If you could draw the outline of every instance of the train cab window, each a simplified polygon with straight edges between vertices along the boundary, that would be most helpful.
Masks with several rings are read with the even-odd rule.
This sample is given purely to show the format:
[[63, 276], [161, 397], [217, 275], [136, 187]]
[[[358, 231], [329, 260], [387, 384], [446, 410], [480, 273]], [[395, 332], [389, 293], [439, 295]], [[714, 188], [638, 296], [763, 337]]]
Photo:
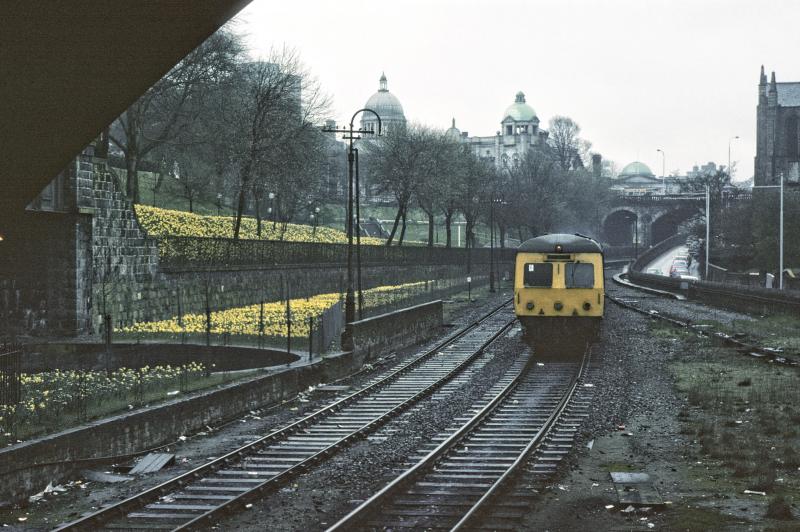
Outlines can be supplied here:
[[567, 263], [565, 271], [565, 282], [566, 288], [592, 288], [594, 285], [594, 265], [590, 263]]
[[549, 263], [528, 263], [524, 265], [524, 287], [544, 287], [549, 288], [552, 286], [553, 270], [553, 264]]

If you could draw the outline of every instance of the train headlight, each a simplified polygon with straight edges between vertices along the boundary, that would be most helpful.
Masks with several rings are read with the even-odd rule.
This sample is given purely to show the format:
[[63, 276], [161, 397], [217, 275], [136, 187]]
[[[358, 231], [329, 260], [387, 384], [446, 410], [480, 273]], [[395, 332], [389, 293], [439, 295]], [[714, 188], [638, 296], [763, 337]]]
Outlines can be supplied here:
[[557, 301], [557, 302], [554, 303], [554, 308], [556, 311], [560, 311], [563, 309], [563, 305], [562, 303]]
[[530, 301], [528, 301], [526, 305], [527, 310], [529, 310], [530, 311], [534, 309], [534, 302]]
[[586, 311], [588, 311], [591, 309], [591, 305], [589, 302], [585, 302], [583, 305], [583, 309]]

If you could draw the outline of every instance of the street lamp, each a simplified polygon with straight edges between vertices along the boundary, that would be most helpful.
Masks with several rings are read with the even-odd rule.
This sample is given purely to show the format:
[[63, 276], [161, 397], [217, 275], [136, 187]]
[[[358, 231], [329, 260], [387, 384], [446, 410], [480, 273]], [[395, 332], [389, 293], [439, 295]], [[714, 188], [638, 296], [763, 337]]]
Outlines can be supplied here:
[[729, 140], [728, 145], [728, 171], [729, 177], [732, 181], [731, 159], [731, 145], [732, 141], [740, 138], [738, 135], [733, 137], [732, 136]]
[[[362, 129], [354, 130], [354, 123], [356, 116], [363, 112], [368, 112], [374, 114], [378, 121], [378, 135], [380, 135], [382, 125], [380, 116], [373, 109], [363, 108], [354, 113], [347, 129], [323, 128], [323, 132], [344, 133], [343, 139], [349, 140], [348, 157], [348, 196], [347, 219], [347, 290], [345, 300], [345, 331], [342, 337], [342, 350], [349, 351], [354, 349], [352, 324], [355, 320], [355, 302], [353, 284], [353, 234], [354, 228], [353, 224], [354, 206], [354, 164], [356, 159], [353, 141], [362, 137], [356, 135], [374, 134], [374, 131]], [[359, 315], [361, 316], [363, 304], [363, 296], [361, 292], [359, 283]], [[360, 259], [358, 265], [358, 277], [360, 281]], [[360, 248], [358, 252], [360, 258]], [[360, 234], [358, 240], [360, 241]]]
[[705, 274], [704, 279], [708, 281], [709, 275], [710, 245], [710, 188], [708, 184], [705, 186], [706, 198], [706, 226], [705, 259]]
[[760, 188], [769, 189], [778, 188], [780, 192], [779, 226], [779, 289], [783, 291], [784, 285], [783, 277], [784, 263], [784, 176], [782, 172], [780, 175], [780, 185], [766, 185], [754, 186], [751, 188]]
[[662, 149], [658, 148], [657, 151], [661, 153], [662, 157], [662, 182], [663, 192], [666, 196], [666, 192], [665, 171], [665, 153]]
[[495, 279], [494, 256], [495, 229], [494, 218], [494, 204], [505, 204], [502, 200], [498, 198], [491, 197], [490, 200], [490, 269], [489, 284], [490, 286], [489, 291], [494, 294], [495, 290]]
[[270, 206], [268, 209], [268, 214], [272, 214], [273, 224], [273, 229], [275, 228], [276, 224], [276, 213], [274, 207], [274, 200], [276, 196], [276, 194], [272, 192], [268, 192], [268, 198], [270, 201]]
[[494, 204], [495, 200], [494, 197], [490, 197], [490, 264], [489, 287], [489, 292], [494, 294], [495, 290], [494, 256]]

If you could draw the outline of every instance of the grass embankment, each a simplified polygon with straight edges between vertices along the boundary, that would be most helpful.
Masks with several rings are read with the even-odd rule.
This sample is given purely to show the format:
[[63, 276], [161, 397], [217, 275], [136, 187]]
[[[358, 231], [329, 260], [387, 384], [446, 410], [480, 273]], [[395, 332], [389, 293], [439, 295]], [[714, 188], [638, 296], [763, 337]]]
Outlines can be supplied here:
[[728, 326], [719, 323], [709, 322], [716, 330], [720, 330], [729, 334], [741, 333], [745, 334], [745, 338], [755, 345], [762, 347], [782, 348], [788, 352], [800, 352], [800, 317], [787, 315], [774, 315], [752, 320], [735, 320]]
[[[757, 502], [763, 502], [763, 516], [778, 529], [783, 529], [782, 520], [792, 517], [791, 507], [800, 503], [800, 431], [800, 382], [797, 369], [761, 362], [742, 355], [730, 349], [715, 346], [711, 340], [657, 323], [652, 326], [656, 335], [682, 338], [688, 348], [683, 355], [673, 360], [670, 365], [677, 391], [687, 402], [677, 414], [683, 433], [693, 438], [699, 446], [700, 455], [687, 458], [702, 466], [696, 482], [698, 488], [725, 494], [731, 498], [757, 497]], [[797, 341], [797, 329], [792, 337], [782, 328], [783, 320], [777, 318], [769, 328], [776, 327], [792, 342]], [[684, 523], [690, 516], [676, 516], [676, 525]], [[745, 490], [764, 492], [765, 496], [744, 494]], [[706, 511], [702, 517], [709, 518]], [[727, 517], [717, 514], [723, 520]]]

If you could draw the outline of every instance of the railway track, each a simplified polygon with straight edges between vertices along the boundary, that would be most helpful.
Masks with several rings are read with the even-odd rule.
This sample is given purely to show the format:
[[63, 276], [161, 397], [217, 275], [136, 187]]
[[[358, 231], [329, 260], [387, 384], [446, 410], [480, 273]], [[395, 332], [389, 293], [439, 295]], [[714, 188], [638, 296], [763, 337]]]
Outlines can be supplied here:
[[58, 527], [56, 531], [109, 529], [126, 530], [148, 529], [171, 530], [186, 530], [207, 527], [220, 519], [224, 512], [243, 508], [251, 500], [280, 487], [357, 439], [367, 436], [417, 402], [441, 388], [482, 357], [485, 348], [509, 329], [515, 320], [509, 306], [510, 299], [471, 325], [467, 326], [409, 362], [398, 365], [386, 375], [376, 379], [360, 390], [329, 405], [283, 428], [245, 445], [223, 456], [134, 496]]
[[720, 331], [710, 330], [704, 326], [681, 320], [668, 316], [656, 311], [645, 309], [635, 305], [629, 300], [611, 295], [606, 292], [606, 298], [621, 307], [658, 320], [664, 321], [678, 328], [690, 329], [700, 335], [717, 340], [753, 358], [768, 360], [777, 364], [796, 367], [800, 365], [800, 358], [796, 355], [788, 355], [774, 349], [756, 346], [742, 341], [731, 335]]
[[[457, 425], [413, 466], [330, 528], [327, 532], [341, 532], [353, 530], [430, 530], [435, 529], [458, 530], [475, 527], [490, 514], [493, 520], [498, 512], [488, 512], [498, 501], [497, 496], [513, 485], [512, 480], [525, 469], [531, 457], [536, 456], [533, 472], [550, 473], [569, 448], [578, 425], [586, 415], [586, 404], [582, 403], [569, 412], [572, 398], [588, 359], [588, 350], [580, 362], [538, 363], [527, 353], [520, 358], [504, 377], [482, 399], [473, 409], [474, 415], [456, 419]], [[500, 516], [507, 520], [522, 517], [527, 510], [527, 504], [522, 502], [515, 507], [505, 508]], [[492, 528], [499, 528], [493, 521]]]

